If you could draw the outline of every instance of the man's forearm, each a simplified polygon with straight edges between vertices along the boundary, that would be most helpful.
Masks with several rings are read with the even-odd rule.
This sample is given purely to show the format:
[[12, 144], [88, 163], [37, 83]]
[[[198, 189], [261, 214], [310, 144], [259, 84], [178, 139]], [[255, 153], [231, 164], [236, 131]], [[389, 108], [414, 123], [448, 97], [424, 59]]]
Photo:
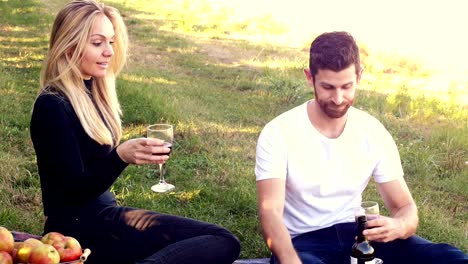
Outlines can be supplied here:
[[281, 220], [275, 219], [271, 216], [267, 217], [261, 216], [262, 229], [264, 238], [268, 247], [275, 257], [283, 264], [300, 264], [301, 262], [292, 244], [291, 238], [288, 231]]
[[410, 204], [400, 208], [393, 213], [392, 212], [392, 217], [397, 219], [401, 221], [400, 222], [404, 231], [401, 238], [405, 239], [415, 234], [418, 226], [419, 221], [417, 209], [416, 205], [412, 203], [413, 204]]

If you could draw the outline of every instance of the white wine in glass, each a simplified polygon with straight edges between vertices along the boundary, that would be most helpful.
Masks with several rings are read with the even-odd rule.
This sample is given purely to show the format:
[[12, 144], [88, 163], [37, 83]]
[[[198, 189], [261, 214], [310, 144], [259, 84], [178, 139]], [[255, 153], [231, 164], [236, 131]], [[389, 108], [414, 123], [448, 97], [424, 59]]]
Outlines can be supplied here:
[[[170, 153], [159, 154], [162, 155], [168, 155], [172, 152], [173, 136], [173, 126], [169, 124], [156, 124], [148, 126], [147, 131], [147, 138], [156, 138], [164, 141], [164, 146], [170, 149]], [[175, 186], [166, 182], [164, 178], [164, 173], [163, 164], [159, 164], [159, 183], [152, 186], [151, 191], [163, 193], [175, 189]]]

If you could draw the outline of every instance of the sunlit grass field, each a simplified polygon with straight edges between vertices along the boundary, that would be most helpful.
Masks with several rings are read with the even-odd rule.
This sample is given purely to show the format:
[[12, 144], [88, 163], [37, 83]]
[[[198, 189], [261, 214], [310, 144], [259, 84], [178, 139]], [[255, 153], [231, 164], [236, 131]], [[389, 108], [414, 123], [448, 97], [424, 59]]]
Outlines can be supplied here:
[[[254, 173], [256, 140], [263, 126], [277, 115], [313, 97], [301, 71], [308, 63], [308, 42], [300, 49], [281, 46], [265, 40], [280, 37], [287, 29], [267, 16], [255, 20], [233, 16], [229, 6], [215, 5], [216, 1], [160, 0], [104, 1], [117, 7], [125, 17], [131, 40], [129, 64], [118, 80], [118, 92], [124, 114], [125, 139], [144, 136], [146, 125], [158, 122], [169, 122], [175, 125], [176, 142], [167, 169], [167, 180], [177, 186], [176, 192], [165, 195], [150, 192], [150, 186], [156, 182], [155, 169], [150, 166], [128, 167], [112, 188], [121, 204], [195, 218], [223, 225], [239, 236], [243, 247], [241, 256], [250, 258], [269, 256], [260, 232], [257, 210]], [[362, 42], [365, 72], [355, 106], [371, 113], [381, 120], [394, 137], [399, 148], [408, 184], [419, 207], [420, 223], [418, 234], [433, 241], [451, 243], [468, 252], [468, 156], [468, 82], [453, 80], [440, 81], [440, 90], [431, 81], [435, 74], [408, 58], [370, 54]], [[32, 104], [39, 88], [39, 71], [47, 49], [47, 42], [54, 14], [66, 0], [2, 0], [0, 7], [0, 225], [16, 230], [41, 234], [44, 218], [42, 214], [40, 187], [34, 152], [29, 136], [29, 123]], [[365, 194], [366, 198], [381, 201], [371, 183]]]

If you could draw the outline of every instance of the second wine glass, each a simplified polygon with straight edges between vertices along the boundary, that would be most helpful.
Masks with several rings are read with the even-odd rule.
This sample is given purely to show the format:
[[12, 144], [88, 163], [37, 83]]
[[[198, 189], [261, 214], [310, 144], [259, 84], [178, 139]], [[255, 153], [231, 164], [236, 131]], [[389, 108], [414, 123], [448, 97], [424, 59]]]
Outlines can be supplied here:
[[377, 202], [373, 201], [363, 201], [361, 204], [361, 208], [362, 208], [367, 218], [367, 220], [370, 220], [378, 218], [380, 213], [379, 212], [379, 205]]
[[[173, 136], [173, 126], [169, 124], [156, 124], [148, 126], [147, 131], [147, 138], [156, 138], [164, 141], [164, 146], [170, 149], [170, 153], [158, 154], [161, 155], [168, 155], [172, 152]], [[175, 189], [175, 186], [166, 182], [164, 176], [164, 171], [163, 164], [159, 164], [159, 183], [152, 186], [151, 191], [163, 193]]]
[[356, 208], [354, 213], [355, 217], [355, 221], [357, 222], [357, 218], [362, 215], [366, 215], [367, 220], [370, 220], [375, 219], [379, 217], [379, 205], [377, 202], [373, 201], [362, 201], [360, 205], [360, 207]]

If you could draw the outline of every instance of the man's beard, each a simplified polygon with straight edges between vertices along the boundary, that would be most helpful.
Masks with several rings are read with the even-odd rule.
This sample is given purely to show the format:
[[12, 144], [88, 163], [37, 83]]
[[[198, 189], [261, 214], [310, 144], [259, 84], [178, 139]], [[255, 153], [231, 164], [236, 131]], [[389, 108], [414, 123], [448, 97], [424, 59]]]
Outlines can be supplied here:
[[342, 104], [338, 106], [331, 102], [326, 102], [322, 101], [318, 98], [317, 97], [317, 102], [319, 105], [321, 109], [328, 117], [336, 119], [342, 117], [346, 114], [348, 110], [351, 105], [351, 103], [347, 102]]
[[332, 102], [331, 101], [327, 102], [320, 99], [316, 91], [315, 92], [315, 99], [323, 113], [329, 117], [335, 119], [343, 117], [351, 106], [353, 104], [353, 100], [349, 101], [350, 100], [345, 100], [342, 104], [338, 105], [336, 105]]

